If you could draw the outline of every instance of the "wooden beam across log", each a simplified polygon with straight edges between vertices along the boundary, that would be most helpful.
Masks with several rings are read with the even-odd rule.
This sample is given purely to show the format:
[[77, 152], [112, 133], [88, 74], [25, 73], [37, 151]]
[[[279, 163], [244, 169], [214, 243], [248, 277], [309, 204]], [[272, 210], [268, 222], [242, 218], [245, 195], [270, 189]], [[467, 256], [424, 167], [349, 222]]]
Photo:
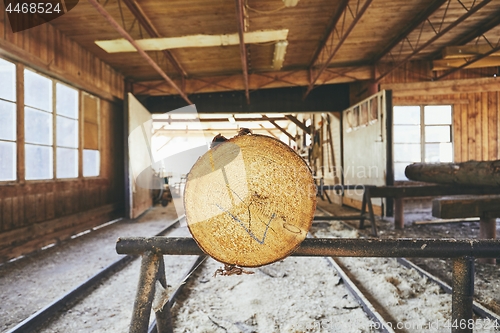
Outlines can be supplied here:
[[415, 163], [407, 166], [405, 170], [405, 174], [410, 180], [434, 183], [476, 186], [500, 186], [500, 159], [493, 161], [471, 161], [460, 163], [437, 163], [433, 164], [423, 163]]
[[[449, 46], [445, 47], [442, 53], [443, 59], [461, 59], [469, 57], [473, 57], [479, 55], [484, 54], [492, 50], [494, 48], [488, 44], [482, 44], [480, 45], [469, 45], [453, 46]], [[499, 51], [492, 54], [492, 56], [500, 56], [500, 51]]]
[[[299, 70], [253, 73], [249, 73], [249, 89], [251, 90], [288, 87], [305, 86], [309, 85], [309, 71], [304, 69]], [[184, 93], [189, 94], [228, 91], [242, 91], [246, 89], [240, 74], [230, 74], [232, 75], [201, 77], [191, 77], [185, 80], [184, 86]], [[318, 80], [317, 84], [330, 84], [345, 83], [364, 80], [370, 80], [373, 76], [373, 70], [372, 66], [362, 66], [357, 68], [351, 67], [346, 67], [342, 69], [349, 70], [349, 77], [345, 76], [333, 76], [329, 73], [324, 72]], [[177, 91], [161, 80], [133, 82], [133, 91], [134, 95], [164, 96], [165, 95], [178, 95]], [[173, 80], [181, 86], [181, 80]]]

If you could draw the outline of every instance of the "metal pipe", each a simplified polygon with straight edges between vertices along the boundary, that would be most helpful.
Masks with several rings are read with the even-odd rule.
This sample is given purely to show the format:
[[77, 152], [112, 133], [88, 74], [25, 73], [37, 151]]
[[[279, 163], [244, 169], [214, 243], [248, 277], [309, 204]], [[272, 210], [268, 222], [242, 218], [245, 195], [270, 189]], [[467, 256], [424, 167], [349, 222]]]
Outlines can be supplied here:
[[[490, 258], [496, 258], [500, 252], [500, 240], [446, 239], [442, 240], [438, 239], [345, 239], [316, 238], [318, 239], [305, 239], [300, 246], [292, 255], [297, 256], [322, 256], [345, 257], [398, 257], [455, 258], [467, 256]], [[202, 255], [203, 253], [193, 238], [151, 237], [147, 238], [141, 237], [129, 237], [127, 238], [119, 238], [116, 245], [117, 254], [142, 254], [148, 251], [169, 255]]]
[[474, 283], [474, 258], [469, 256], [462, 257], [456, 258], [453, 261], [453, 282], [452, 305], [452, 333], [472, 333], [474, 325], [471, 325], [473, 318], [473, 305]]
[[141, 263], [140, 276], [134, 306], [129, 332], [132, 333], [140, 333], [147, 332], [155, 289], [155, 282], [157, 278], [161, 255], [154, 252], [148, 251], [143, 254]]
[[186, 95], [174, 82], [159, 66], [138, 44], [125, 30], [125, 29], [121, 27], [107, 11], [95, 0], [88, 0], [89, 3], [112, 25], [115, 30], [131, 44], [135, 47], [138, 52], [162, 77], [165, 81], [171, 85], [188, 104], [193, 104]]

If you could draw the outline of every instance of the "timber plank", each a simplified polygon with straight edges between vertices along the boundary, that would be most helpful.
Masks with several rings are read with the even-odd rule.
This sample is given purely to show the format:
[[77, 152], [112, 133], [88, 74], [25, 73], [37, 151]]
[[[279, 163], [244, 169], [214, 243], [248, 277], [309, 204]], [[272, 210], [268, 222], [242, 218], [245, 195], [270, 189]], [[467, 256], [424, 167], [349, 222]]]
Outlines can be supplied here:
[[13, 197], [12, 200], [12, 225], [14, 228], [20, 226], [19, 211], [19, 197]]
[[462, 127], [461, 126], [461, 111], [462, 113], [461, 105], [454, 105], [453, 110], [453, 135], [452, 142], [455, 144], [453, 145], [454, 151], [454, 162], [458, 162], [462, 161], [461, 150]]
[[488, 139], [489, 144], [488, 155], [488, 160], [497, 160], [499, 142], [498, 141], [498, 128], [497, 124], [498, 120], [497, 103], [499, 102], [497, 99], [497, 92], [488, 93]]
[[[460, 144], [461, 148], [461, 161], [463, 162], [469, 160], [468, 137], [468, 104], [466, 105], [461, 105], [461, 116], [460, 114], [461, 120], [461, 140]], [[465, 94], [461, 94], [461, 98], [465, 98], [468, 96]]]
[[481, 110], [481, 93], [475, 93], [474, 96], [474, 104], [475, 111], [474, 109], [475, 119], [475, 129], [474, 133], [475, 145], [475, 160], [480, 161], [482, 160], [482, 134], [481, 136], [482, 131], [481, 124], [482, 126], [481, 115], [482, 117]]
[[45, 193], [40, 193], [36, 195], [36, 222], [39, 222], [45, 220], [46, 216], [45, 197]]
[[31, 224], [36, 222], [36, 202], [35, 195], [31, 194], [25, 196], [25, 204], [26, 212], [25, 219], [28, 224]]
[[55, 217], [54, 204], [54, 193], [52, 192], [48, 192], [50, 193], [47, 193], [45, 198], [46, 210], [46, 218], [48, 219], [52, 219]]
[[488, 99], [488, 92], [482, 92], [481, 95], [481, 133], [482, 137], [481, 141], [482, 151], [482, 157], [481, 155], [482, 160], [489, 160], [489, 130], [488, 110], [489, 106]]
[[12, 227], [12, 198], [5, 198], [3, 201], [2, 217], [3, 223], [4, 228], [9, 229]]
[[[476, 158], [476, 146], [475, 142], [476, 142], [475, 132], [476, 128], [476, 120], [477, 114], [475, 110], [475, 104], [474, 100], [470, 98], [469, 100], [467, 125], [468, 127], [468, 159], [471, 160], [475, 160]], [[474, 96], [471, 94], [469, 94], [469, 97]]]
[[434, 217], [447, 218], [478, 217], [482, 217], [489, 213], [494, 214], [490, 217], [495, 217], [500, 214], [500, 195], [493, 195], [489, 196], [470, 196], [448, 197], [436, 199], [432, 200], [432, 214]]
[[447, 196], [454, 195], [481, 195], [500, 194], [500, 188], [494, 186], [488, 187], [463, 186], [441, 185], [420, 185], [418, 186], [379, 186], [370, 188], [370, 195], [373, 197], [390, 197], [394, 198], [405, 197]]

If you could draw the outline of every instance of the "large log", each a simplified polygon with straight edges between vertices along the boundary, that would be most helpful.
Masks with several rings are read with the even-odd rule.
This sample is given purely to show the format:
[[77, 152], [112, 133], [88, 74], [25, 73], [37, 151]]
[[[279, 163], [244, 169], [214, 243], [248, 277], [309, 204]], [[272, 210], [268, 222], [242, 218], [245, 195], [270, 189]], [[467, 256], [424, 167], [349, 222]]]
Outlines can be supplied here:
[[305, 238], [311, 225], [316, 205], [316, 187], [310, 170], [302, 158], [282, 142], [270, 137], [259, 135], [240, 135], [216, 145], [201, 157], [192, 168], [188, 176], [184, 196], [184, 201], [188, 227], [195, 240], [203, 251], [222, 263], [247, 267], [256, 267], [280, 260], [292, 253]]
[[475, 186], [500, 186], [500, 160], [494, 161], [471, 161], [459, 163], [439, 163], [435, 164], [415, 163], [407, 166], [405, 170], [406, 177], [411, 180], [418, 181], [442, 184], [451, 184]]

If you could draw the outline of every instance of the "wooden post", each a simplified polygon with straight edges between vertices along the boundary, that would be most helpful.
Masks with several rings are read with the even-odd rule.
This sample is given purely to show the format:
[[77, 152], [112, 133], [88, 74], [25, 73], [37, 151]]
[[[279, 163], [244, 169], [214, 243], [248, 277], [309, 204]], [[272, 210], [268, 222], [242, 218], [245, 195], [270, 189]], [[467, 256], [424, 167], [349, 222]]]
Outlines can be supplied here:
[[[482, 239], [496, 239], [496, 218], [491, 218], [485, 215], [480, 218], [480, 227], [479, 238]], [[481, 258], [477, 260], [482, 263], [492, 264], [496, 264], [496, 259], [494, 258]]]
[[400, 198], [395, 198], [394, 203], [395, 208], [394, 217], [395, 229], [404, 229], [404, 209], [403, 198], [399, 197]]

